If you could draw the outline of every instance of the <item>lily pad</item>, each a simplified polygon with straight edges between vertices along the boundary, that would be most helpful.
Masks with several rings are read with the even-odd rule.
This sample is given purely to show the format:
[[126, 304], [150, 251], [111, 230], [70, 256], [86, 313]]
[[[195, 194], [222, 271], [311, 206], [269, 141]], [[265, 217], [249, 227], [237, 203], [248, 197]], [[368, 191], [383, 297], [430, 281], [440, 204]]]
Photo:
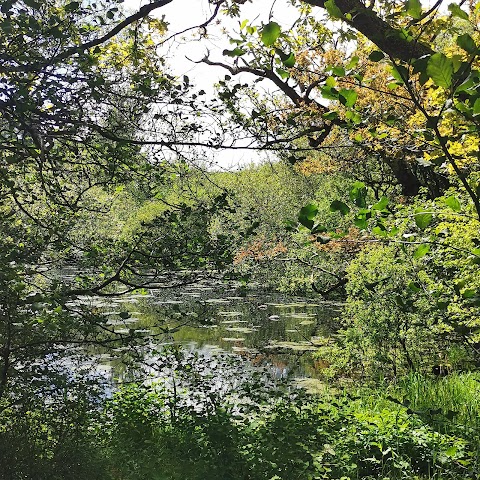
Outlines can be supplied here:
[[316, 314], [312, 313], [293, 313], [289, 314], [285, 314], [285, 318], [286, 317], [294, 319], [306, 319], [311, 318], [316, 316]]
[[295, 384], [299, 387], [305, 389], [307, 393], [311, 394], [315, 394], [324, 393], [327, 391], [328, 387], [326, 384], [318, 379], [310, 378], [295, 378]]
[[270, 344], [265, 347], [266, 348], [274, 350], [288, 350], [301, 352], [308, 351], [316, 351], [317, 347], [311, 343], [305, 341], [297, 342], [293, 342], [283, 341], [281, 342], [275, 342]]
[[234, 311], [219, 311], [221, 312], [217, 312], [217, 315], [225, 317], [242, 316], [243, 314], [242, 312]]
[[231, 349], [233, 352], [242, 354], [241, 353], [245, 354], [246, 353], [254, 355], [259, 353], [258, 352], [258, 351], [254, 349], [248, 348], [244, 346], [232, 346]]
[[253, 328], [245, 327], [227, 327], [226, 330], [234, 332], [243, 333], [251, 333], [255, 331]]

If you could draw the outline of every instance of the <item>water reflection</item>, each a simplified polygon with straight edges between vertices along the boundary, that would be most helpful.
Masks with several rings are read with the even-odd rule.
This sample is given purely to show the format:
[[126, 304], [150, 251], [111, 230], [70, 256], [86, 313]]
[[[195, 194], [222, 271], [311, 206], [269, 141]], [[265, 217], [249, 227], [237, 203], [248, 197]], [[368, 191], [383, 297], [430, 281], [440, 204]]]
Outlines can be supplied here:
[[[245, 296], [236, 295], [235, 285], [220, 283], [214, 286], [201, 283], [179, 289], [169, 290], [151, 290], [145, 295], [137, 295], [117, 300], [116, 314], [109, 321], [119, 329], [163, 335], [163, 341], [184, 344], [188, 349], [209, 352], [219, 351], [232, 352], [246, 359], [253, 365], [268, 365], [276, 377], [283, 377], [288, 374], [316, 377], [317, 373], [311, 354], [331, 332], [340, 308], [338, 304], [324, 302], [316, 303], [311, 300], [263, 293], [255, 289]], [[129, 317], [122, 320], [120, 310], [128, 313]]]

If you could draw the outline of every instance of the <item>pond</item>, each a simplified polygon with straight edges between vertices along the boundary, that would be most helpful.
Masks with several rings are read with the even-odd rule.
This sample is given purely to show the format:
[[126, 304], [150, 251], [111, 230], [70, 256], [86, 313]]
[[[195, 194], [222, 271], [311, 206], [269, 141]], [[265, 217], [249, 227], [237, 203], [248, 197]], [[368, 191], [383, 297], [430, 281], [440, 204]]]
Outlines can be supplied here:
[[[98, 299], [97, 304], [109, 318], [108, 325], [119, 333], [132, 331], [159, 334], [158, 341], [164, 344], [175, 343], [184, 345], [188, 349], [210, 355], [216, 352], [230, 352], [244, 358], [250, 365], [266, 367], [277, 377], [293, 376], [316, 378], [318, 374], [311, 353], [324, 343], [333, 329], [342, 304], [276, 294], [263, 293], [259, 288], [252, 288], [240, 296], [238, 287], [235, 283], [210, 280], [174, 289], [154, 289], [138, 294], [108, 300]], [[126, 374], [117, 358], [104, 354], [103, 365], [106, 371], [110, 370], [117, 379]]]

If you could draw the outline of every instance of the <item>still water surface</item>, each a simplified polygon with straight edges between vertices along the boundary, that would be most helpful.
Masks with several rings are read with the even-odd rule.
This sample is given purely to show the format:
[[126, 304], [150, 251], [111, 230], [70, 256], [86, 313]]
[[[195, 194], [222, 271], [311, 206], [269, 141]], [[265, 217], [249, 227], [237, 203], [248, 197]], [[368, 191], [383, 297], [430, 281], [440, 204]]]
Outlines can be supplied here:
[[[241, 356], [253, 365], [266, 366], [278, 377], [289, 375], [315, 378], [318, 373], [310, 353], [324, 343], [331, 331], [341, 308], [340, 304], [311, 299], [264, 293], [259, 288], [251, 289], [240, 296], [238, 287], [231, 283], [209, 281], [174, 289], [149, 290], [143, 295], [132, 295], [127, 298], [117, 298], [110, 302], [99, 301], [99, 305], [109, 318], [108, 324], [117, 332], [127, 332], [132, 329], [146, 334], [167, 330], [162, 339], [164, 343], [179, 343], [191, 350], [196, 350], [208, 355], [218, 351], [229, 352]], [[114, 359], [106, 357], [104, 366], [106, 370], [119, 368]]]

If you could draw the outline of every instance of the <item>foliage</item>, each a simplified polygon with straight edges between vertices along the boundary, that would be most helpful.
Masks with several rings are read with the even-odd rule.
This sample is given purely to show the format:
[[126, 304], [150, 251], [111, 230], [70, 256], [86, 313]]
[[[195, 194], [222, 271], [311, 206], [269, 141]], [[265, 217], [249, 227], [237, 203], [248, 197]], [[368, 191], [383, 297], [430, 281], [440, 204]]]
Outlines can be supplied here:
[[[347, 327], [357, 331], [356, 337], [365, 340], [362, 357], [372, 359], [383, 371], [382, 364], [391, 366], [393, 375], [397, 374], [397, 367], [402, 364], [410, 369], [430, 369], [433, 364], [449, 364], [464, 368], [476, 357], [478, 328], [478, 306], [476, 301], [477, 277], [475, 273], [477, 260], [476, 249], [479, 222], [468, 214], [468, 206], [464, 209], [459, 199], [448, 194], [426, 208], [413, 206], [399, 208], [396, 215], [396, 238], [391, 240], [390, 246], [375, 245], [365, 248], [347, 269], [349, 277], [347, 289], [349, 296], [345, 317]], [[388, 244], [384, 233], [389, 227], [376, 228]]]
[[[218, 102], [203, 102], [204, 91], [194, 92], [189, 77], [172, 77], [156, 50], [164, 41], [167, 23], [149, 15], [171, 0], [152, 1], [126, 17], [115, 1], [90, 2], [7, 0], [0, 6], [0, 362], [0, 461], [4, 478], [313, 478], [462, 478], [478, 476], [478, 424], [464, 425], [478, 415], [476, 375], [458, 375], [442, 380], [421, 376], [434, 367], [464, 371], [477, 366], [480, 343], [480, 303], [479, 250], [480, 187], [478, 147], [480, 95], [478, 7], [452, 3], [446, 12], [414, 0], [394, 4], [343, 0], [293, 2], [300, 14], [289, 31], [271, 16], [259, 24], [242, 19], [219, 63], [206, 56], [204, 63], [225, 68], [229, 74], [218, 85]], [[219, 380], [215, 369], [230, 362], [157, 347], [158, 339], [138, 329], [115, 330], [92, 299], [139, 291], [151, 285], [170, 287], [231, 269], [232, 261], [237, 274], [289, 292], [329, 292], [346, 285], [347, 300], [342, 327], [316, 356], [330, 366], [330, 376], [400, 380], [392, 394], [373, 402], [368, 395], [308, 399], [288, 385], [277, 386], [267, 374], [231, 364], [228, 376]], [[203, 171], [187, 167], [194, 147], [210, 148], [237, 147], [248, 136], [256, 147], [279, 152], [282, 163], [259, 166], [234, 174], [213, 173], [207, 181]], [[126, 373], [134, 382], [105, 400], [90, 347], [116, 353], [138, 369]], [[271, 82], [278, 91], [261, 94], [254, 84], [235, 83], [234, 76], [247, 73]], [[241, 16], [243, 0], [214, 2], [214, 14], [203, 29], [222, 11], [230, 16]], [[114, 316], [126, 321], [131, 313], [121, 310]], [[309, 5], [322, 7], [325, 16], [311, 9]], [[157, 382], [143, 382], [155, 373]], [[210, 122], [198, 121], [206, 112]], [[345, 178], [355, 181], [346, 189]]]
[[74, 380], [68, 372], [61, 372], [57, 371], [43, 373], [50, 383], [47, 387], [37, 379], [30, 385], [22, 385], [24, 395], [18, 403], [2, 399], [0, 406], [0, 448], [2, 452], [0, 463], [3, 480], [14, 480], [21, 478], [45, 480], [50, 479], [60, 480], [69, 478], [102, 480], [110, 478], [107, 467], [108, 463], [100, 450], [101, 446], [98, 442], [99, 400], [102, 396], [102, 389], [86, 371], [78, 372], [83, 378]]
[[[303, 172], [282, 162], [276, 162], [247, 168], [238, 172], [213, 174], [216, 183], [228, 189], [236, 205], [236, 212], [232, 215], [235, 224], [241, 227], [240, 231], [230, 232], [235, 238], [236, 254], [234, 260], [236, 272], [244, 278], [260, 283], [267, 288], [277, 289], [282, 292], [302, 294], [313, 292], [312, 284], [320, 290], [327, 286], [342, 271], [342, 267], [348, 260], [348, 249], [341, 250], [338, 245], [332, 248], [320, 248], [312, 242], [308, 230], [298, 231], [292, 228], [301, 206], [308, 200], [315, 210], [320, 231], [331, 229], [338, 225], [338, 214], [330, 209], [331, 201], [343, 192], [349, 181], [344, 175], [307, 175]], [[323, 277], [324, 271], [332, 271], [328, 278]]]
[[[376, 398], [365, 389], [359, 396], [328, 395], [324, 398], [306, 397], [299, 392], [266, 391], [260, 384], [255, 388], [243, 389], [236, 395], [235, 407], [217, 392], [209, 397], [216, 408], [206, 408], [205, 404], [181, 402], [172, 418], [172, 389], [165, 386], [131, 386], [118, 393], [111, 404], [111, 437], [115, 464], [122, 472], [122, 478], [138, 478], [147, 475], [151, 478], [210, 478], [253, 479], [276, 478], [324, 478], [328, 479], [353, 478], [390, 479], [413, 478], [463, 478], [467, 475], [475, 475], [478, 466], [474, 446], [461, 435], [441, 433], [430, 427], [428, 422], [402, 405], [384, 397]], [[198, 398], [191, 387], [181, 392], [182, 398]], [[261, 399], [263, 393], [271, 397], [273, 392], [275, 400]]]
[[[2, 470], [6, 479], [18, 478], [18, 473], [27, 478], [101, 478], [124, 479], [229, 478], [233, 479], [296, 478], [369, 478], [373, 479], [440, 478], [460, 479], [478, 474], [477, 442], [479, 429], [467, 422], [478, 414], [477, 385], [474, 378], [428, 379], [411, 378], [379, 394], [362, 388], [357, 395], [328, 393], [321, 397], [307, 396], [291, 385], [275, 385], [268, 373], [253, 370], [234, 358], [213, 356], [207, 357], [173, 348], [162, 351], [163, 356], [156, 361], [156, 372], [162, 380], [123, 385], [111, 398], [100, 401], [90, 382], [86, 383], [87, 390], [74, 391], [71, 384], [51, 392], [49, 407], [32, 401], [16, 426], [4, 421], [0, 433], [3, 451], [12, 452]], [[454, 423], [449, 415], [451, 406], [455, 405]], [[9, 418], [11, 412], [3, 410], [4, 418]], [[462, 407], [454, 404], [462, 400]], [[57, 415], [59, 407], [64, 414]]]
[[479, 385], [477, 371], [467, 373], [453, 373], [440, 378], [434, 378], [416, 373], [409, 374], [401, 379], [398, 384], [392, 388], [393, 394], [418, 415], [426, 422], [434, 427], [438, 432], [460, 435], [475, 443], [479, 441], [479, 435], [478, 413], [480, 408], [478, 395]]

